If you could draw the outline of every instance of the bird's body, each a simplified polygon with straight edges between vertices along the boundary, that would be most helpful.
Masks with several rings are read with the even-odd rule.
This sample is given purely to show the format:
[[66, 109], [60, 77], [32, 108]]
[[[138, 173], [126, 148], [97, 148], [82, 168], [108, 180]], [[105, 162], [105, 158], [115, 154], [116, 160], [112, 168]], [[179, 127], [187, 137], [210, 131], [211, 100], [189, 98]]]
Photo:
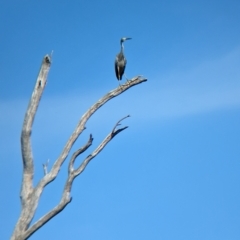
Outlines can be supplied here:
[[126, 65], [127, 61], [122, 51], [116, 56], [115, 63], [115, 71], [117, 79], [120, 80], [122, 79], [122, 74], [123, 76]]
[[128, 40], [132, 38], [128, 38], [124, 37], [126, 38], [121, 38], [120, 42], [121, 46], [121, 50], [119, 54], [117, 54], [115, 61], [115, 70], [116, 76], [119, 81], [121, 80], [124, 73], [127, 62], [127, 61], [124, 55], [123, 48], [124, 50], [123, 42], [126, 40]]

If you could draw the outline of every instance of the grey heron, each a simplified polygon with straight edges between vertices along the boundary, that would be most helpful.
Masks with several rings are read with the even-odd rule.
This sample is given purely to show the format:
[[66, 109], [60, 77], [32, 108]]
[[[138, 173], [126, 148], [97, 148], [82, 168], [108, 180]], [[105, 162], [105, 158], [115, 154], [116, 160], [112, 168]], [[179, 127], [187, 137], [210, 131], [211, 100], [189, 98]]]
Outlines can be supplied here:
[[119, 53], [118, 53], [115, 59], [115, 70], [116, 76], [119, 82], [121, 80], [124, 73], [124, 72], [126, 65], [127, 61], [125, 57], [123, 52], [124, 48], [123, 43], [124, 41], [132, 39], [132, 38], [127, 37], [123, 37], [123, 39], [122, 37], [120, 41], [121, 49]]

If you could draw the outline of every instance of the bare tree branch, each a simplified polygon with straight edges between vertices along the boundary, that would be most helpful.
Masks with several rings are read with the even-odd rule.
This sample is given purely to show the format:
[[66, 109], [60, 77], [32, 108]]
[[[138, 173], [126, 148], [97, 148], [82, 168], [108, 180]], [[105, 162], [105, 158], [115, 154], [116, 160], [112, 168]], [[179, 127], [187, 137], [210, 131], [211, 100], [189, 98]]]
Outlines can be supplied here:
[[114, 137], [115, 136], [122, 131], [127, 128], [127, 126], [116, 130], [116, 127], [119, 126], [121, 121], [130, 116], [128, 115], [117, 122], [113, 129], [107, 136], [93, 152], [87, 157], [85, 159], [81, 164], [75, 171], [73, 165], [77, 157], [91, 146], [93, 139], [91, 134], [88, 141], [82, 148], [81, 148], [74, 152], [69, 163], [68, 173], [68, 177], [65, 185], [62, 197], [58, 205], [41, 218], [35, 223], [25, 232], [24, 236], [26, 239], [28, 238], [51, 219], [59, 213], [70, 203], [72, 199], [70, 196], [72, 185], [74, 181], [75, 178], [82, 173], [90, 161], [97, 155], [101, 152], [101, 151]]
[[41, 218], [34, 224], [25, 232], [24, 231], [23, 238], [20, 239], [27, 239], [33, 234], [40, 228], [55, 216], [59, 213], [66, 207], [68, 203], [70, 203], [72, 199], [68, 197], [64, 198], [65, 196], [64, 194], [62, 198], [62, 199], [58, 205], [45, 215]]
[[50, 56], [46, 55], [43, 60], [40, 70], [30, 102], [25, 116], [22, 130], [21, 137], [22, 157], [24, 169], [23, 170], [23, 182], [21, 194], [22, 204], [24, 204], [28, 197], [28, 196], [32, 191], [32, 181], [34, 172], [33, 159], [31, 145], [31, 131], [36, 112], [47, 80], [47, 76], [50, 68], [51, 62]]
[[47, 78], [51, 63], [51, 59], [47, 54], [43, 59], [41, 66], [34, 89], [26, 112], [22, 129], [21, 138], [21, 147], [23, 166], [23, 176], [21, 190], [21, 195], [20, 193], [21, 198], [22, 210], [20, 216], [16, 225], [11, 239], [21, 239], [22, 234], [26, 229], [29, 225], [32, 218], [32, 213], [30, 213], [28, 207], [32, 205], [33, 183], [34, 168], [33, 157], [31, 146], [31, 135], [32, 127], [33, 123], [40, 100], [46, 84]]
[[107, 102], [113, 98], [119, 95], [127, 90], [132, 87], [143, 82], [147, 81], [147, 79], [137, 76], [127, 82], [126, 84], [122, 85], [111, 91], [104, 96], [91, 107], [90, 108], [82, 117], [73, 133], [70, 137], [65, 146], [62, 152], [59, 157], [55, 162], [51, 170], [42, 180], [39, 184], [39, 187], [43, 187], [55, 179], [59, 171], [61, 166], [67, 157], [73, 145], [79, 136], [83, 131], [85, 129], [85, 125], [89, 118], [102, 106]]

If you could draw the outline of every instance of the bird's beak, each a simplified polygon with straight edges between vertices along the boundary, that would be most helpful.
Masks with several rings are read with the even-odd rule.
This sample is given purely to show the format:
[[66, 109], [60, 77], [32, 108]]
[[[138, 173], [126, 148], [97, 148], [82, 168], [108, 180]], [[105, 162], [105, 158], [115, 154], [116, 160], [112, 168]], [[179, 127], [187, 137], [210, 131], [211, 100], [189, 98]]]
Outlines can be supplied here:
[[124, 41], [132, 39], [133, 38], [128, 37], [125, 37], [121, 38], [121, 41], [124, 42]]

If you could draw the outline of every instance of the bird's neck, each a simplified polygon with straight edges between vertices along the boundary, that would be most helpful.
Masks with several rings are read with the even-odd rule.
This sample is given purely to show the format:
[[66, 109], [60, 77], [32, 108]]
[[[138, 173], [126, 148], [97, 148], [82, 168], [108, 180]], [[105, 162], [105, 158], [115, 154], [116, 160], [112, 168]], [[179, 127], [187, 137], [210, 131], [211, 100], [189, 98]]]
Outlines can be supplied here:
[[121, 43], [121, 52], [123, 52], [124, 48], [123, 43]]

